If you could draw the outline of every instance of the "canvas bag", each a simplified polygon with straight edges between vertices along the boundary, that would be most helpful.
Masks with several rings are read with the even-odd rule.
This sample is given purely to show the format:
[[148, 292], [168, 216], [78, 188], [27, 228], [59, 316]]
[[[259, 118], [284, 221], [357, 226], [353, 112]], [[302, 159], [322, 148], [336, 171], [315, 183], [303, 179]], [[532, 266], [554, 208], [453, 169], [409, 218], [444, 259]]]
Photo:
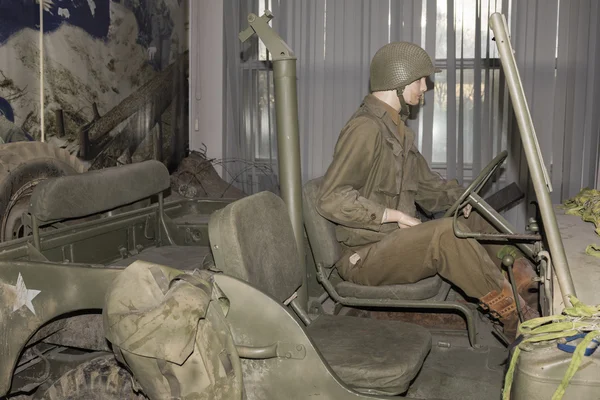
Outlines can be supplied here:
[[106, 295], [106, 305], [103, 311], [105, 335], [112, 344], [115, 355], [133, 374], [136, 386], [152, 400], [177, 399], [242, 399], [242, 377], [240, 361], [225, 317], [228, 307], [227, 299], [212, 280], [209, 271], [196, 271], [191, 274], [149, 262], [137, 261], [126, 268], [115, 280]]

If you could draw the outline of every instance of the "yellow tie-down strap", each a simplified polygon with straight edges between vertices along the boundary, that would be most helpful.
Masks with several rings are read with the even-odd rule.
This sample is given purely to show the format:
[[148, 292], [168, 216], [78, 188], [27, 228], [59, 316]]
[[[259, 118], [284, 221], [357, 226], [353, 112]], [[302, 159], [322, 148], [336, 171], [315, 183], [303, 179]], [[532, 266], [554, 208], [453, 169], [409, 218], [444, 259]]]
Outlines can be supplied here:
[[574, 350], [571, 362], [559, 386], [553, 395], [552, 400], [561, 400], [570, 381], [579, 368], [588, 345], [596, 338], [600, 336], [600, 306], [589, 306], [580, 302], [575, 296], [569, 296], [572, 307], [565, 308], [562, 314], [532, 319], [522, 323], [519, 328], [519, 332], [523, 337], [514, 350], [506, 376], [503, 392], [503, 400], [509, 400], [516, 364], [524, 345], [530, 343], [555, 340], [585, 333], [584, 337]]

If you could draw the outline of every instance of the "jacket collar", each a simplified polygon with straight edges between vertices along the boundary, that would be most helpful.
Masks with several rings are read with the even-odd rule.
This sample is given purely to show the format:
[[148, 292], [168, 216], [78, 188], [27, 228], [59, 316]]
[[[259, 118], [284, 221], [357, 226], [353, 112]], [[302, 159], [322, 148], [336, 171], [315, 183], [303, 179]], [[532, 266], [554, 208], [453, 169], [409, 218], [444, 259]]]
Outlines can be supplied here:
[[406, 143], [407, 150], [413, 147], [415, 136], [411, 129], [407, 129], [405, 123], [401, 118], [398, 112], [390, 106], [372, 94], [370, 94], [364, 97], [363, 103], [366, 108], [374, 115], [379, 118], [393, 135], [393, 139], [389, 138], [387, 140], [392, 146], [396, 155], [397, 151], [397, 148], [392, 141], [394, 139], [403, 149]]

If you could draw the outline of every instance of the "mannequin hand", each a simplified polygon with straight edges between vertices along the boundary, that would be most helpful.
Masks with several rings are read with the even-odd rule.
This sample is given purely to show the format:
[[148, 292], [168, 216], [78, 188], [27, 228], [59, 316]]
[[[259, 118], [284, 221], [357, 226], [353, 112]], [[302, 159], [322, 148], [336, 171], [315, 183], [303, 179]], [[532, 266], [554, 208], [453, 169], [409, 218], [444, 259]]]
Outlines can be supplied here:
[[419, 219], [412, 217], [407, 214], [400, 211], [391, 209], [387, 209], [385, 215], [383, 223], [390, 222], [396, 222], [401, 229], [411, 227], [420, 224], [421, 222]]

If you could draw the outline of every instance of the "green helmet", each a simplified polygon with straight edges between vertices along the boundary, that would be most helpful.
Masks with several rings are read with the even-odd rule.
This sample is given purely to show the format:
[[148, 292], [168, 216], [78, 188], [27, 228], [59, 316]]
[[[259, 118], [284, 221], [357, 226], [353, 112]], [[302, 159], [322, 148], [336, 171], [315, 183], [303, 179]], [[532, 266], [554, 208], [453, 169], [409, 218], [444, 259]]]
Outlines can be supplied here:
[[379, 91], [394, 90], [402, 88], [419, 79], [430, 75], [437, 72], [429, 55], [418, 45], [408, 42], [392, 42], [384, 46], [378, 50], [371, 61], [370, 72], [370, 86], [371, 92]]

